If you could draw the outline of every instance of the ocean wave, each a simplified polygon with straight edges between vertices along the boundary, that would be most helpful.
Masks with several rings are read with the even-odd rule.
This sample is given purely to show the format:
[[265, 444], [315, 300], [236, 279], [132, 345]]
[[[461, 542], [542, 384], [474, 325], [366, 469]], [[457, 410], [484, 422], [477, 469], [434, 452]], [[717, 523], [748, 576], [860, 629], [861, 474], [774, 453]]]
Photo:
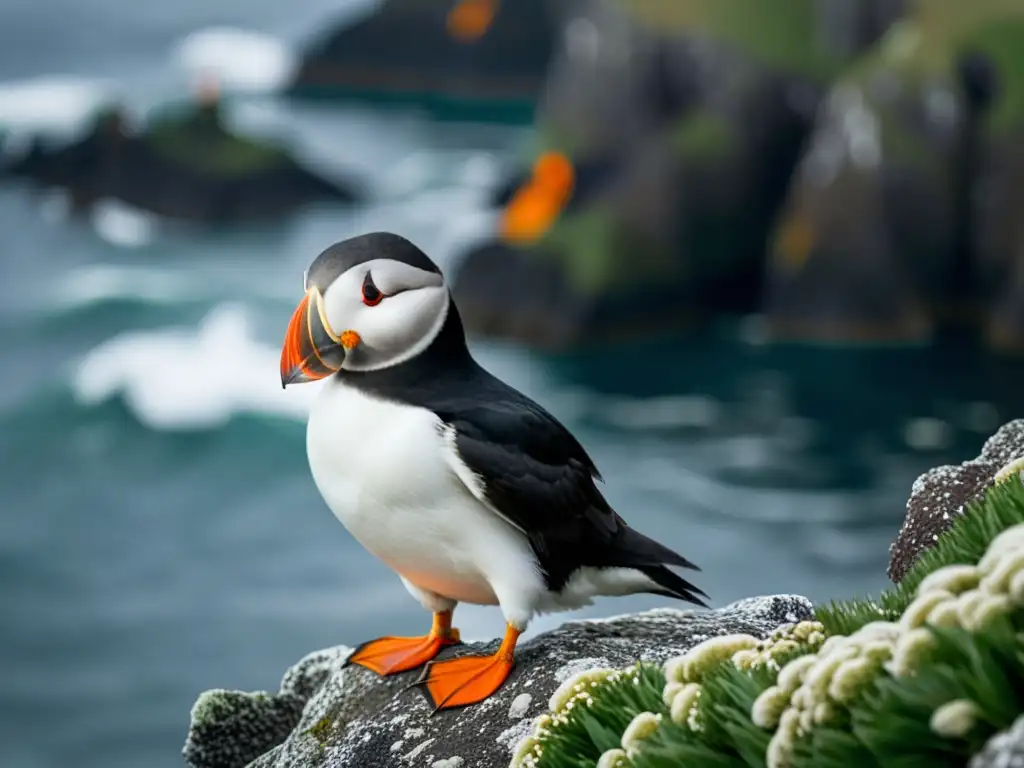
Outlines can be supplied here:
[[72, 132], [81, 129], [88, 118], [95, 110], [114, 96], [113, 81], [65, 75], [48, 75], [17, 81], [0, 82], [0, 126], [16, 131], [45, 131]]
[[75, 370], [71, 384], [74, 397], [80, 405], [95, 406], [119, 396], [139, 421], [149, 428], [162, 431], [210, 430], [224, 426], [237, 414], [273, 415], [300, 420], [305, 418], [318, 383], [282, 390], [279, 377], [279, 349], [256, 340], [251, 331], [252, 326], [244, 307], [228, 303], [215, 308], [196, 328], [176, 328], [128, 332], [110, 339], [88, 353]]
[[113, 245], [129, 248], [141, 247], [152, 242], [157, 232], [159, 220], [157, 216], [114, 199], [102, 199], [95, 204], [90, 213], [90, 218], [94, 231], [103, 239]]
[[53, 307], [63, 311], [72, 310], [112, 301], [131, 299], [154, 304], [175, 304], [195, 301], [207, 298], [206, 281], [189, 273], [145, 266], [98, 264], [92, 264], [64, 272], [54, 286], [50, 300]]
[[287, 84], [295, 69], [295, 58], [285, 44], [275, 37], [253, 31], [229, 27], [211, 27], [191, 33], [178, 44], [174, 53], [177, 64], [189, 73], [215, 75], [222, 89], [251, 92], [273, 91]]

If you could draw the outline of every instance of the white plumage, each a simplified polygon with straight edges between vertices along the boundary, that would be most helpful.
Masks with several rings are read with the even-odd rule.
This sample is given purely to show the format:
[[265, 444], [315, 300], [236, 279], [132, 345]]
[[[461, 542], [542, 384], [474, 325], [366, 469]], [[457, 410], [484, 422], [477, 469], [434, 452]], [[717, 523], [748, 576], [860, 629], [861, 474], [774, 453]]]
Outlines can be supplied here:
[[313, 478], [327, 505], [358, 542], [397, 572], [409, 589], [429, 611], [446, 610], [458, 602], [501, 606], [507, 622], [524, 630], [534, 613], [572, 609], [589, 604], [595, 595], [625, 595], [657, 586], [646, 576], [630, 568], [579, 569], [560, 593], [548, 593], [535, 556], [524, 534], [484, 501], [482, 484], [458, 456], [451, 431], [432, 411], [376, 398], [335, 378], [326, 382], [311, 411], [307, 433], [307, 451]]

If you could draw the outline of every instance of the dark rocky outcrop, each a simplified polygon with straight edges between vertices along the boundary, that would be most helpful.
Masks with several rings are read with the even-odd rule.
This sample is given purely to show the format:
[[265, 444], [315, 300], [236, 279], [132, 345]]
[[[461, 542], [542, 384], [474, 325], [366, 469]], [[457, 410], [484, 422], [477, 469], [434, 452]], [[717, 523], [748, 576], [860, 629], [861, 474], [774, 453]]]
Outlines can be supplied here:
[[931, 547], [964, 511], [967, 504], [980, 498], [996, 481], [997, 473], [1016, 459], [1024, 456], [1024, 420], [1015, 420], [1001, 427], [984, 445], [978, 457], [956, 466], [942, 466], [930, 470], [915, 481], [907, 506], [907, 513], [902, 527], [890, 550], [889, 577], [895, 582], [900, 582], [922, 553]]
[[[1023, 8], [998, 0], [984, 0], [967, 7], [952, 0], [921, 0], [873, 51], [838, 80], [819, 116], [774, 238], [766, 301], [771, 330], [778, 339], [917, 341], [951, 326], [979, 325], [983, 306], [995, 299], [992, 335], [1024, 340], [1024, 316], [998, 296], [1020, 292], [996, 287], [1014, 279], [1012, 235], [993, 213], [993, 202], [1003, 216], [1015, 193], [1009, 191], [1009, 178], [1016, 174], [1008, 131], [1024, 119], [1011, 94], [1020, 88], [1018, 47], [1024, 43]], [[979, 215], [976, 199], [983, 191], [988, 198]]]
[[[337, 648], [311, 654], [288, 671], [277, 694], [250, 694], [218, 690], [203, 693], [192, 710], [192, 722], [184, 752], [187, 762], [195, 768], [313, 768], [381, 768], [398, 765], [437, 768], [497, 768], [507, 765], [519, 741], [528, 734], [535, 718], [547, 710], [548, 700], [560, 683], [576, 672], [595, 667], [622, 667], [638, 661], [660, 663], [713, 636], [745, 632], [762, 638], [782, 624], [813, 618], [812, 605], [803, 597], [777, 596], [748, 599], [711, 612], [665, 609], [609, 619], [571, 622], [521, 645], [513, 675], [493, 697], [477, 706], [431, 714], [431, 709], [417, 691], [408, 689], [418, 671], [383, 679], [360, 667], [342, 667], [350, 649]], [[450, 649], [445, 656], [493, 649], [492, 645], [471, 644]]]
[[306, 49], [290, 89], [294, 95], [329, 97], [342, 96], [415, 103], [455, 117], [530, 118], [558, 35], [561, 4], [543, 0], [386, 0], [373, 14], [325, 34]]
[[[583, 4], [570, 14], [539, 110], [536, 155], [539, 161], [555, 152], [569, 160], [576, 172], [567, 198], [521, 232], [515, 228], [517, 194], [532, 194], [532, 175], [525, 171], [498, 190], [494, 201], [505, 205], [504, 223], [494, 242], [485, 243], [467, 253], [455, 284], [467, 323], [475, 329], [555, 347], [683, 323], [715, 312], [754, 309], [761, 299], [764, 246], [819, 100], [831, 77], [885, 26], [901, 4], [795, 1], [781, 13], [777, 6], [734, 0], [646, 0], [625, 4], [608, 1]], [[505, 290], [514, 270], [533, 272], [527, 283], [553, 280], [553, 287], [521, 309], [518, 295]], [[838, 28], [852, 34], [841, 46], [835, 40]], [[523, 328], [542, 329], [523, 336]]]
[[119, 109], [108, 109], [101, 113], [83, 137], [64, 146], [53, 146], [36, 137], [26, 152], [6, 162], [6, 173], [45, 186], [66, 189], [75, 210], [86, 210], [101, 199], [116, 199], [140, 209], [170, 218], [213, 224], [269, 219], [290, 213], [301, 206], [318, 201], [352, 203], [360, 194], [357, 184], [339, 184], [316, 175], [299, 164], [283, 148], [232, 133], [221, 125], [216, 105], [199, 105], [196, 109], [159, 118], [143, 132], [133, 132]]

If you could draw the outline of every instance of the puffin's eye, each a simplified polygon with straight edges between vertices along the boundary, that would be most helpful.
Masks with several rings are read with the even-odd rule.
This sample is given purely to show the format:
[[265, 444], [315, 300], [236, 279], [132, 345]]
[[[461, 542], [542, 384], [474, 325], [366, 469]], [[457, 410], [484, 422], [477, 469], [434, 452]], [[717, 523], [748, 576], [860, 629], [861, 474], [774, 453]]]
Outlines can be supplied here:
[[370, 306], [377, 306], [385, 296], [374, 284], [370, 273], [366, 273], [362, 287], [362, 300], [365, 305]]

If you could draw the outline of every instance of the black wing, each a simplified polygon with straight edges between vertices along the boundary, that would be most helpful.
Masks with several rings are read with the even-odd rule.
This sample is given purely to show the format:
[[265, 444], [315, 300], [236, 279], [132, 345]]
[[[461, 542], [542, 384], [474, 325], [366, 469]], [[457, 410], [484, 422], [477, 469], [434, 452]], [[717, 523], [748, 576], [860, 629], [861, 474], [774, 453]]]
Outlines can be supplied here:
[[548, 589], [561, 590], [573, 571], [582, 566], [608, 567], [627, 566], [640, 568], [665, 587], [666, 593], [690, 599], [691, 595], [678, 594], [683, 588], [692, 593], [696, 589], [663, 567], [662, 563], [694, 568], [685, 558], [631, 529], [608, 504], [594, 482], [601, 478], [591, 458], [569, 431], [539, 405], [496, 381], [486, 401], [476, 401], [437, 415], [455, 430], [455, 442], [460, 458], [483, 482], [485, 500], [500, 514], [525, 532], [544, 572]]

